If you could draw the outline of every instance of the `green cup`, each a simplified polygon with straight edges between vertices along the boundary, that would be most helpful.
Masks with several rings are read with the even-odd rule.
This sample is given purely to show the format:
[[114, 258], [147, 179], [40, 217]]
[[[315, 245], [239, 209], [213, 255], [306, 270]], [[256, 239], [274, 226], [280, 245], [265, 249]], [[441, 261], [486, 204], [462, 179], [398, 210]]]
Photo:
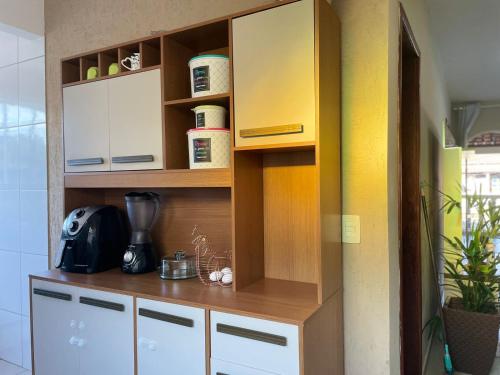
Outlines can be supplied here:
[[118, 63], [113, 63], [109, 65], [108, 70], [108, 75], [113, 75], [119, 73], [119, 67]]
[[94, 79], [98, 77], [98, 68], [94, 66], [87, 68], [87, 80]]

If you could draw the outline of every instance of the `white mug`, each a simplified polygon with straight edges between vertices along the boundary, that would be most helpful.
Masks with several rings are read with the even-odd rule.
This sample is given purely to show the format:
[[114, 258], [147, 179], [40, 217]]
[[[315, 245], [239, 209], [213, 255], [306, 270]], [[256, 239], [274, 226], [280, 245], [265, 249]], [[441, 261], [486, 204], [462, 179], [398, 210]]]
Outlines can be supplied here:
[[[131, 56], [125, 58], [121, 60], [121, 65], [127, 69], [131, 71], [135, 70], [140, 69], [140, 53], [135, 53]], [[127, 65], [126, 62], [130, 62], [130, 66]]]

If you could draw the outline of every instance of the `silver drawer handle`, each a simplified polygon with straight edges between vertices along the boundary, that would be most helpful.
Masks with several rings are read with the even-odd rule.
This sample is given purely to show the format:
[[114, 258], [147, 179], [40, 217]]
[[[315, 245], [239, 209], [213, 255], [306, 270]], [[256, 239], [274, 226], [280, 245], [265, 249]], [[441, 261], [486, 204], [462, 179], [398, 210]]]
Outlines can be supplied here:
[[68, 301], [72, 301], [72, 296], [69, 294], [57, 292], [36, 288], [33, 289], [33, 294], [51, 298], [53, 298]]
[[281, 346], [287, 346], [287, 339], [286, 337], [258, 331], [242, 328], [219, 323], [217, 323], [217, 332], [249, 339], [268, 343]]
[[151, 162], [155, 161], [153, 155], [134, 155], [130, 156], [118, 156], [112, 157], [112, 163], [132, 163], [147, 162]]
[[122, 312], [125, 311], [125, 306], [122, 304], [96, 299], [91, 298], [87, 297], [80, 297], [80, 303], [92, 306], [97, 307], [113, 310]]
[[225, 373], [220, 372], [216, 372], [216, 375], [230, 375]]
[[102, 158], [85, 158], [81, 159], [71, 159], [67, 161], [68, 166], [78, 166], [93, 165], [97, 165], [104, 164], [104, 159]]
[[162, 321], [187, 327], [194, 327], [194, 320], [169, 314], [159, 312], [143, 308], [139, 308], [139, 315], [145, 317]]

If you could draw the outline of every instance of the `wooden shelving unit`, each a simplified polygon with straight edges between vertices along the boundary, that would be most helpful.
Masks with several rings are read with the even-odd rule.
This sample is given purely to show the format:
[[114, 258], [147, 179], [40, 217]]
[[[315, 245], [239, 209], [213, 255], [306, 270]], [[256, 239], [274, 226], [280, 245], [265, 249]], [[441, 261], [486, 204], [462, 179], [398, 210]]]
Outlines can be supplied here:
[[[330, 96], [318, 105], [322, 121], [317, 125], [320, 134], [315, 141], [256, 146], [234, 147], [233, 87], [228, 93], [192, 98], [188, 63], [191, 58], [204, 54], [223, 54], [228, 56], [232, 68], [232, 50], [231, 24], [233, 16], [141, 39], [67, 58], [62, 61], [62, 87], [86, 83], [85, 73], [88, 66], [98, 66], [101, 75], [94, 80], [108, 79], [160, 68], [162, 76], [163, 141], [165, 166], [162, 170], [86, 173], [67, 173], [65, 177], [66, 213], [81, 205], [100, 204], [113, 204], [124, 208], [123, 194], [132, 189], [158, 191], [163, 199], [162, 219], [156, 224], [154, 238], [161, 255], [171, 255], [174, 250], [181, 248], [192, 252], [191, 231], [195, 224], [211, 237], [216, 248], [233, 251], [234, 292], [253, 290], [255, 285], [265, 285], [267, 280], [280, 279], [292, 290], [295, 285], [307, 291], [320, 304], [329, 299], [341, 287], [340, 256], [340, 237], [331, 242], [322, 231], [325, 219], [331, 220], [340, 229], [340, 178], [338, 153], [340, 136], [337, 114], [329, 109], [338, 98], [338, 93], [330, 94], [328, 90], [336, 92], [339, 84], [335, 77], [318, 74], [317, 80], [324, 83], [321, 93], [323, 97]], [[189, 170], [186, 132], [195, 126], [195, 117], [191, 108], [205, 104], [222, 105], [228, 110], [228, 127], [231, 131], [231, 169]], [[120, 69], [119, 73], [111, 76], [107, 74], [108, 66], [135, 52], [141, 52], [141, 69], [131, 72]], [[338, 51], [327, 50], [324, 43], [317, 48], [326, 48], [318, 64], [319, 69], [330, 72], [336, 69], [324, 69], [331, 62], [329, 54], [338, 59]]]
[[[62, 87], [87, 83], [86, 70], [91, 66], [97, 66], [100, 74], [94, 81], [114, 78], [158, 68], [161, 74], [161, 93], [163, 157], [163, 168], [158, 170], [113, 172], [65, 173], [65, 213], [82, 206], [108, 204], [125, 210], [124, 194], [132, 190], [158, 192], [163, 206], [152, 235], [159, 256], [170, 255], [180, 249], [193, 254], [192, 229], [196, 225], [208, 236], [214, 249], [232, 252], [233, 289], [209, 289], [195, 281], [167, 283], [168, 288], [162, 288], [156, 275], [131, 278], [118, 272], [88, 277], [67, 277], [64, 281], [109, 286], [119, 291], [139, 293], [142, 288], [146, 295], [218, 309], [304, 325], [312, 325], [302, 347], [307, 356], [304, 374], [327, 373], [323, 354], [334, 356], [335, 374], [342, 366], [342, 271], [340, 233], [340, 97], [339, 38], [340, 28], [336, 17], [325, 0], [310, 0], [314, 5], [314, 28], [314, 57], [314, 78], [314, 95], [310, 95], [314, 110], [313, 121], [308, 123], [315, 137], [303, 142], [281, 142], [235, 147], [235, 97], [233, 85], [233, 21], [242, 16], [296, 2], [286, 1], [215, 20], [67, 58], [62, 60]], [[189, 170], [187, 131], [195, 126], [194, 107], [206, 104], [223, 106], [228, 110], [227, 125], [231, 132], [231, 167], [227, 169]], [[228, 93], [192, 98], [188, 61], [201, 54], [221, 54], [229, 56], [231, 85]], [[108, 66], [135, 52], [141, 53], [141, 69], [130, 72], [121, 67], [118, 74], [108, 75]], [[321, 345], [329, 350], [314, 350]]]

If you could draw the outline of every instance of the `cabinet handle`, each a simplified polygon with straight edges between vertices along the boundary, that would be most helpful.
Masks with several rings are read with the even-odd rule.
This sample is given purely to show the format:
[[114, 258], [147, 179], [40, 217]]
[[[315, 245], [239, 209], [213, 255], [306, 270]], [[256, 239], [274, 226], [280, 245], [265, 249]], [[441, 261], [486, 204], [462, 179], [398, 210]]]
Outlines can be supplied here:
[[33, 294], [39, 295], [51, 298], [63, 300], [67, 301], [71, 301], [73, 297], [69, 294], [47, 290], [36, 288], [33, 289]]
[[112, 157], [112, 163], [130, 163], [149, 162], [153, 162], [154, 160], [154, 156], [152, 155], [134, 155], [130, 156], [118, 156]]
[[287, 346], [287, 339], [286, 337], [263, 332], [237, 327], [219, 323], [217, 323], [217, 332], [249, 339], [268, 343], [281, 346]]
[[67, 161], [68, 166], [76, 166], [95, 165], [104, 164], [104, 159], [102, 158], [84, 158], [82, 159], [71, 159]]
[[125, 311], [125, 306], [122, 304], [96, 299], [91, 298], [87, 297], [80, 297], [80, 303], [92, 306], [108, 309], [122, 312]]
[[248, 138], [269, 136], [282, 135], [298, 133], [303, 133], [303, 124], [289, 124], [287, 125], [271, 126], [267, 127], [244, 129], [240, 130], [240, 137], [244, 138]]
[[230, 374], [226, 374], [221, 372], [216, 372], [216, 375], [228, 375]]
[[183, 326], [188, 327], [194, 327], [194, 320], [169, 314], [159, 312], [142, 308], [139, 308], [139, 315], [149, 318], [166, 322]]

